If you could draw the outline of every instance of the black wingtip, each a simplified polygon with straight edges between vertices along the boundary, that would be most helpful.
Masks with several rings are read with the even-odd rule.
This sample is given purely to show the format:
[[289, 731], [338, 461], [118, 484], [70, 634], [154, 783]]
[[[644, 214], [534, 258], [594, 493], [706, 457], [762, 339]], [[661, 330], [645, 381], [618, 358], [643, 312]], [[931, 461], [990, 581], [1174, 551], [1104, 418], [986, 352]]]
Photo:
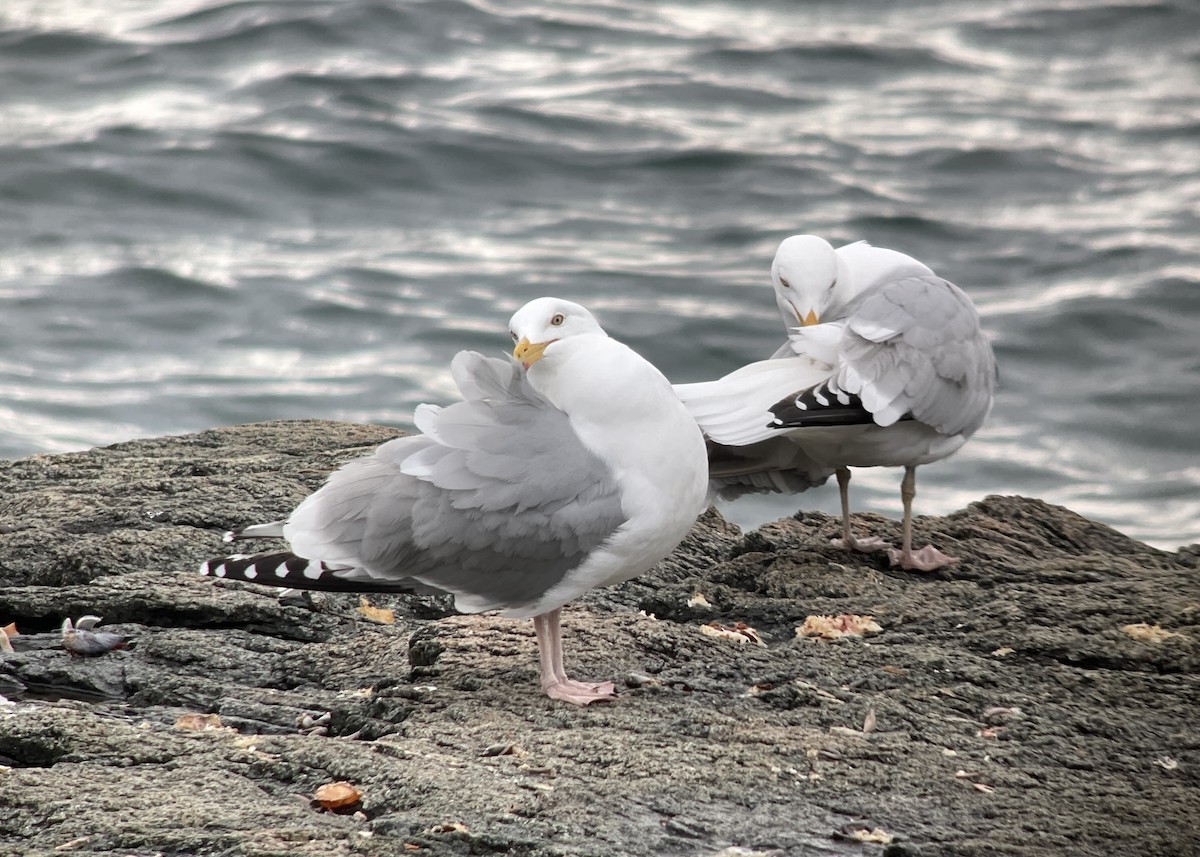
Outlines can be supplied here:
[[784, 398], [768, 409], [775, 418], [766, 427], [773, 429], [866, 425], [874, 422], [873, 414], [865, 408], [859, 396], [839, 390], [832, 390], [828, 381]]
[[235, 555], [214, 558], [202, 563], [199, 569], [200, 574], [227, 580], [235, 580], [282, 588], [335, 592], [362, 592], [417, 593], [415, 582], [406, 580], [390, 582], [348, 579], [339, 573], [351, 570], [344, 566], [331, 566], [321, 561], [300, 557], [290, 552], [278, 552], [269, 554]]

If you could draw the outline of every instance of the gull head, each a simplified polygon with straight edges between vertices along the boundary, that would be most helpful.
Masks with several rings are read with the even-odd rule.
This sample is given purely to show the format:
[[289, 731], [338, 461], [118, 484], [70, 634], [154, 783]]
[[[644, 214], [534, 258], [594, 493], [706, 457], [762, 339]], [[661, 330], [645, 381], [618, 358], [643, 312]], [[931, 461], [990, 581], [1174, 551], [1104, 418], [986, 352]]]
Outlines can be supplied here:
[[827, 310], [835, 301], [839, 270], [838, 259], [833, 247], [823, 239], [813, 235], [795, 235], [782, 240], [772, 263], [771, 275], [778, 304], [788, 326], [809, 326], [821, 323]]
[[512, 354], [526, 369], [554, 352], [553, 344], [570, 337], [589, 334], [605, 336], [604, 332], [592, 314], [582, 306], [559, 298], [544, 297], [529, 302], [514, 314], [510, 321], [510, 333], [516, 345]]

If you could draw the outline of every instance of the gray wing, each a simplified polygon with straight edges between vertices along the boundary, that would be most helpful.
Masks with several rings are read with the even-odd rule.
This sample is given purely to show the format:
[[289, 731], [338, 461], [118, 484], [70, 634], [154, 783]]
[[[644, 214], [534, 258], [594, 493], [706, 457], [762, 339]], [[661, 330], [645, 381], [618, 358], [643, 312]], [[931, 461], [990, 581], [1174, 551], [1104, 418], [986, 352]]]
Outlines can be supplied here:
[[847, 308], [836, 383], [842, 390], [858, 396], [879, 425], [887, 426], [911, 413], [914, 418], [946, 435], [971, 434], [982, 424], [992, 405], [997, 372], [993, 352], [981, 329], [978, 313], [968, 296], [956, 286], [932, 274], [917, 274], [883, 282], [865, 292]]
[[605, 464], [581, 443], [564, 415], [528, 385], [522, 372], [511, 362], [462, 351], [451, 366], [465, 401], [440, 409], [423, 405], [415, 417], [424, 434], [390, 441], [368, 456], [344, 466], [295, 510], [283, 530], [295, 554], [335, 566], [338, 577], [380, 583], [408, 578], [456, 594], [460, 610], [511, 609], [536, 600], [625, 522], [616, 480]]

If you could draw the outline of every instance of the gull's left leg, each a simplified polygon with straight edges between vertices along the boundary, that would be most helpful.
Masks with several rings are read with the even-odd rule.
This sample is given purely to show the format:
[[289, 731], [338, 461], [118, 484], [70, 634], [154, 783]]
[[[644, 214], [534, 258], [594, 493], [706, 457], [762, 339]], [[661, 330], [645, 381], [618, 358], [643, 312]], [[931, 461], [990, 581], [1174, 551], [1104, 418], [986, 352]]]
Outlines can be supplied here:
[[836, 547], [843, 547], [850, 550], [864, 553], [882, 550], [892, 550], [891, 545], [876, 536], [857, 538], [852, 533], [850, 518], [849, 495], [848, 490], [851, 477], [850, 469], [841, 466], [835, 471], [838, 484], [842, 510], [843, 538], [831, 540], [831, 544]]
[[533, 621], [538, 641], [541, 673], [541, 683], [544, 691], [552, 698], [583, 706], [591, 703], [615, 698], [615, 686], [610, 682], [592, 683], [575, 681], [567, 677], [563, 664], [560, 616], [560, 610], [556, 609], [534, 617]]
[[901, 486], [901, 495], [904, 509], [903, 524], [903, 541], [901, 551], [889, 547], [887, 550], [891, 565], [911, 570], [931, 571], [960, 562], [959, 558], [951, 557], [942, 553], [930, 544], [916, 552], [912, 551], [912, 502], [915, 496], [915, 478], [916, 466], [905, 466], [905, 473]]

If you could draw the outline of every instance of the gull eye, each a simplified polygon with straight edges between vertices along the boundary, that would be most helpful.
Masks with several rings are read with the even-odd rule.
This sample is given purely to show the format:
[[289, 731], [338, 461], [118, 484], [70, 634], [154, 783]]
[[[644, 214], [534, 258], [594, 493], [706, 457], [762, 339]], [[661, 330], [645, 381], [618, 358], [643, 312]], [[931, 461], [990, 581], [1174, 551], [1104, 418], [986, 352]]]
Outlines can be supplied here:
[[829, 290], [832, 291], [837, 287], [838, 281], [836, 275], [829, 287]]
[[780, 276], [780, 283], [783, 288], [790, 288], [790, 284], [787, 280]]
[[564, 323], [565, 319], [564, 314], [558, 313], [553, 316], [550, 322], [552, 326], [560, 326]]
[[516, 342], [518, 341], [518, 336], [515, 332], [511, 331], [510, 330], [510, 334], [511, 336], [513, 341]]

